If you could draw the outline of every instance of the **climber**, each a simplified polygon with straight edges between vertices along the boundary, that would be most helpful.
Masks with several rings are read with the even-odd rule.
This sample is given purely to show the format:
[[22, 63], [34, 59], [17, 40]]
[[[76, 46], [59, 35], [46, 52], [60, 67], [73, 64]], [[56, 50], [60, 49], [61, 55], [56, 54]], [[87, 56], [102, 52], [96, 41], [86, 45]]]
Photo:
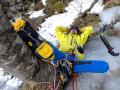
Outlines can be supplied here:
[[[59, 43], [58, 47], [60, 51], [65, 52], [73, 53], [71, 54], [77, 56], [79, 60], [83, 60], [85, 56], [84, 53], [84, 49], [83, 49], [85, 44], [89, 37], [93, 32], [93, 27], [91, 26], [85, 27], [81, 29], [76, 26], [77, 25], [72, 25], [70, 28], [61, 26], [56, 27], [55, 32], [56, 30], [56, 36], [59, 42]], [[56, 64], [53, 60], [52, 64]]]
[[[13, 30], [15, 30], [20, 37], [29, 47], [36, 56], [42, 58], [47, 59], [47, 60], [52, 62], [50, 63], [54, 65], [54, 66], [58, 66], [58, 60], [63, 60], [68, 57], [68, 61], [69, 59], [74, 60], [75, 57], [70, 55], [67, 56], [66, 54], [61, 52], [51, 43], [50, 42], [43, 39], [44, 40], [39, 39], [39, 35], [32, 27], [28, 22], [23, 19], [19, 18], [18, 18], [13, 22], [12, 23]], [[55, 64], [51, 63], [54, 62]]]
[[[20, 18], [18, 18], [13, 22], [12, 23], [12, 30], [16, 31], [16, 32], [20, 37], [27, 45], [35, 55], [39, 58], [43, 58], [43, 59], [48, 61], [49, 63], [50, 61], [53, 66], [59, 66], [59, 68], [63, 76], [66, 76], [68, 82], [70, 80], [72, 72], [83, 72], [102, 73], [107, 71], [108, 69], [108, 65], [106, 62], [95, 60], [91, 60], [87, 61], [82, 59], [84, 59], [84, 51], [83, 47], [87, 40], [89, 36], [93, 33], [93, 29], [91, 26], [83, 28], [81, 30], [76, 26], [72, 26], [68, 29], [69, 28], [60, 26], [56, 28], [56, 37], [57, 37], [60, 44], [60, 45], [59, 49], [54, 46], [53, 44], [48, 41], [47, 41], [44, 39], [39, 38], [39, 33], [34, 30], [33, 29], [31, 25], [25, 20]], [[78, 61], [76, 60], [83, 60], [82, 61]], [[75, 52], [75, 56], [74, 54]]]
[[[12, 24], [13, 30], [15, 30], [20, 37], [29, 47], [36, 56], [42, 58], [46, 59], [51, 62], [52, 65], [57, 66], [59, 65], [59, 62], [57, 61], [66, 60], [71, 62], [68, 62], [69, 65], [73, 65], [70, 63], [75, 61], [73, 60], [83, 60], [84, 58], [84, 51], [83, 47], [86, 42], [88, 38], [93, 32], [93, 28], [91, 26], [89, 27], [82, 28], [81, 30], [76, 26], [71, 26], [69, 30], [67, 29], [69, 28], [59, 26], [59, 27], [56, 28], [56, 35], [60, 43], [59, 51], [52, 43], [43, 39], [39, 39], [39, 35], [38, 32], [36, 32], [28, 22], [23, 19], [17, 18]], [[69, 53], [73, 53], [71, 54], [73, 55], [69, 54]], [[65, 52], [70, 52], [68, 53]], [[75, 51], [75, 56], [74, 54]], [[77, 58], [78, 56], [78, 59]]]

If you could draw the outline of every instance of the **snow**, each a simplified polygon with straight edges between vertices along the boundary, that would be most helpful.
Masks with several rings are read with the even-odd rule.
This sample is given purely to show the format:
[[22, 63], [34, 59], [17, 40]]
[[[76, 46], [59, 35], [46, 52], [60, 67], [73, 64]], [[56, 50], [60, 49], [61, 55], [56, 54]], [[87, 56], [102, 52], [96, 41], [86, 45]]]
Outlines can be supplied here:
[[120, 22], [119, 22], [115, 24], [114, 27], [118, 30], [120, 30]]
[[[95, 0], [75, 0], [68, 5], [70, 6], [65, 9], [68, 11], [77, 11], [78, 13], [83, 12], [90, 7], [91, 3]], [[91, 13], [99, 14], [103, 9], [104, 7], [104, 5], [102, 5], [102, 0], [98, 0], [98, 1], [94, 6], [90, 12]]]
[[[6, 85], [13, 87], [17, 87], [21, 85], [22, 81], [21, 81], [17, 78], [13, 77], [15, 78], [10, 79], [12, 80], [7, 81]], [[11, 84], [12, 82], [12, 86]]]
[[46, 0], [41, 0], [44, 6], [45, 4], [46, 6]]
[[98, 3], [96, 3], [90, 12], [91, 13], [99, 14], [99, 13], [103, 11], [104, 7], [104, 5], [102, 5], [102, 0], [99, 0]]
[[[71, 25], [75, 18], [77, 18], [80, 12], [82, 12], [89, 8], [89, 7], [94, 0], [73, 0], [73, 1], [69, 3], [69, 6], [65, 8], [67, 12], [66, 13], [54, 15], [46, 19], [44, 23], [41, 24], [42, 27], [40, 28], [39, 26], [39, 31], [40, 29], [39, 33], [42, 37], [51, 42], [56, 46], [57, 45], [57, 41], [55, 35], [55, 27], [59, 26], [59, 25], [63, 26], [67, 26], [69, 27]], [[97, 7], [97, 9], [98, 7], [100, 12], [103, 8], [100, 7], [104, 7], [100, 5], [103, 3], [98, 2]], [[93, 9], [92, 12], [96, 12], [99, 10]]]
[[110, 24], [115, 18], [120, 17], [120, 6], [115, 6], [117, 7], [110, 8], [105, 10], [100, 13], [100, 18], [103, 24]]
[[43, 11], [43, 8], [42, 10], [29, 12], [30, 16], [28, 17], [32, 18], [36, 18], [40, 16], [44, 16], [45, 15]]
[[[80, 74], [79, 78], [77, 79], [78, 83], [78, 89], [76, 90], [120, 90], [120, 84], [119, 86], [120, 80], [120, 56], [115, 57], [110, 55], [107, 51], [106, 47], [104, 45], [101, 41], [99, 36], [98, 36], [91, 38], [87, 43], [85, 47], [85, 50], [86, 60], [101, 60], [105, 61], [109, 64], [109, 68], [110, 67], [108, 72], [106, 73], [100, 74], [96, 73], [92, 74], [94, 73], [84, 73]], [[107, 40], [108, 40], [110, 44], [114, 47], [114, 51], [116, 52], [120, 52], [120, 42], [119, 38], [114, 37], [110, 37], [105, 35]], [[71, 87], [71, 82], [66, 89], [67, 90], [72, 90]]]
[[[117, 7], [113, 7], [102, 11], [100, 14], [101, 25], [104, 24], [109, 24], [117, 18], [120, 18], [120, 6], [115, 6]], [[114, 27], [116, 30], [120, 30], [120, 22], [119, 22], [115, 24]]]
[[20, 85], [22, 84], [22, 80], [19, 80], [19, 79], [15, 77], [10, 74], [5, 74], [4, 70], [1, 68], [0, 69], [0, 90], [17, 90]]

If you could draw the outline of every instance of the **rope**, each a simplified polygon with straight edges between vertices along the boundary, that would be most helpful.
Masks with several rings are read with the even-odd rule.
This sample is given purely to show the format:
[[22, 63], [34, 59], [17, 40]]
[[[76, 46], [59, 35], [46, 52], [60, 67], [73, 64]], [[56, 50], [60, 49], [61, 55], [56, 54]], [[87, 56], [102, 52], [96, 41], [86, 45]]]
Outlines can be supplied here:
[[76, 80], [76, 90], [78, 90], [78, 86], [77, 77], [75, 78]]
[[58, 90], [59, 86], [60, 87], [61, 82], [60, 78], [59, 81], [56, 87], [56, 90]]
[[72, 90], [74, 90], [74, 76], [72, 80], [72, 84], [71, 87], [72, 85]]
[[[71, 85], [72, 83], [71, 87], [72, 85], [72, 90], [76, 90], [74, 89], [78, 90], [78, 84], [77, 79], [78, 75], [74, 74], [71, 76], [73, 77], [72, 80]], [[75, 79], [75, 84], [74, 82]]]
[[56, 90], [56, 68], [54, 66], [54, 90]]

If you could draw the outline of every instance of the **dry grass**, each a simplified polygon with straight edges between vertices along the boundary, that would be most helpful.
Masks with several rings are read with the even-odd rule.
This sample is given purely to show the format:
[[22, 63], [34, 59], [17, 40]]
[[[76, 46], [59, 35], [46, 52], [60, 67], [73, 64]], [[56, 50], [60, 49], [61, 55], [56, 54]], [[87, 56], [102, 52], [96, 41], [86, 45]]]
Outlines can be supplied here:
[[42, 10], [40, 9], [44, 8], [44, 6], [40, 0], [36, 0], [34, 8], [35, 11]]
[[32, 81], [25, 81], [22, 86], [22, 90], [53, 90], [50, 84], [46, 82], [47, 83], [39, 83]]
[[92, 14], [87, 14], [85, 18], [81, 18], [81, 17], [80, 15], [77, 19], [76, 17], [75, 21], [72, 23], [77, 25], [81, 28], [85, 26], [89, 26], [92, 25], [93, 26], [98, 24], [99, 20], [99, 16]]
[[65, 7], [69, 5], [67, 4], [72, 0], [62, 0], [64, 1], [60, 0], [47, 0], [47, 5], [45, 7], [44, 12], [47, 16], [51, 16], [57, 13], [57, 14], [60, 13], [64, 13], [65, 11]]

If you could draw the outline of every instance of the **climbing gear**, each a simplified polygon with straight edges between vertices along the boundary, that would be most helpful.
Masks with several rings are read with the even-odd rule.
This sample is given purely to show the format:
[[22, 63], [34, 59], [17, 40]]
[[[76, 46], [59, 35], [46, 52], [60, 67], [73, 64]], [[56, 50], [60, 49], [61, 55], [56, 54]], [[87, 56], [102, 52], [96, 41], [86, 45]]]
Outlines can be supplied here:
[[57, 63], [54, 63], [52, 59], [51, 63], [54, 67], [58, 67], [58, 60]]
[[72, 62], [70, 65], [70, 62], [66, 60], [62, 60], [60, 61], [59, 62], [59, 69], [60, 77], [63, 83], [63, 87], [65, 87], [71, 79], [72, 77], [71, 78], [72, 70]]
[[28, 43], [29, 46], [32, 46], [32, 42], [30, 40]]
[[108, 54], [109, 53], [113, 56], [119, 56], [119, 53], [116, 53], [112, 50], [114, 49], [106, 39], [103, 34], [104, 31], [105, 33], [105, 29], [106, 25], [104, 25], [104, 26], [100, 28], [100, 36], [101, 40], [108, 50]]
[[113, 56], [119, 56], [119, 53], [116, 53], [112, 50], [114, 49], [109, 43], [103, 35], [100, 35], [100, 37], [102, 41], [108, 50], [108, 54], [109, 53]]
[[[71, 86], [72, 90], [78, 90], [78, 84], [77, 79], [79, 76], [79, 74], [74, 74], [74, 73], [70, 76], [72, 76]], [[75, 82], [75, 83], [74, 84], [74, 82]]]

